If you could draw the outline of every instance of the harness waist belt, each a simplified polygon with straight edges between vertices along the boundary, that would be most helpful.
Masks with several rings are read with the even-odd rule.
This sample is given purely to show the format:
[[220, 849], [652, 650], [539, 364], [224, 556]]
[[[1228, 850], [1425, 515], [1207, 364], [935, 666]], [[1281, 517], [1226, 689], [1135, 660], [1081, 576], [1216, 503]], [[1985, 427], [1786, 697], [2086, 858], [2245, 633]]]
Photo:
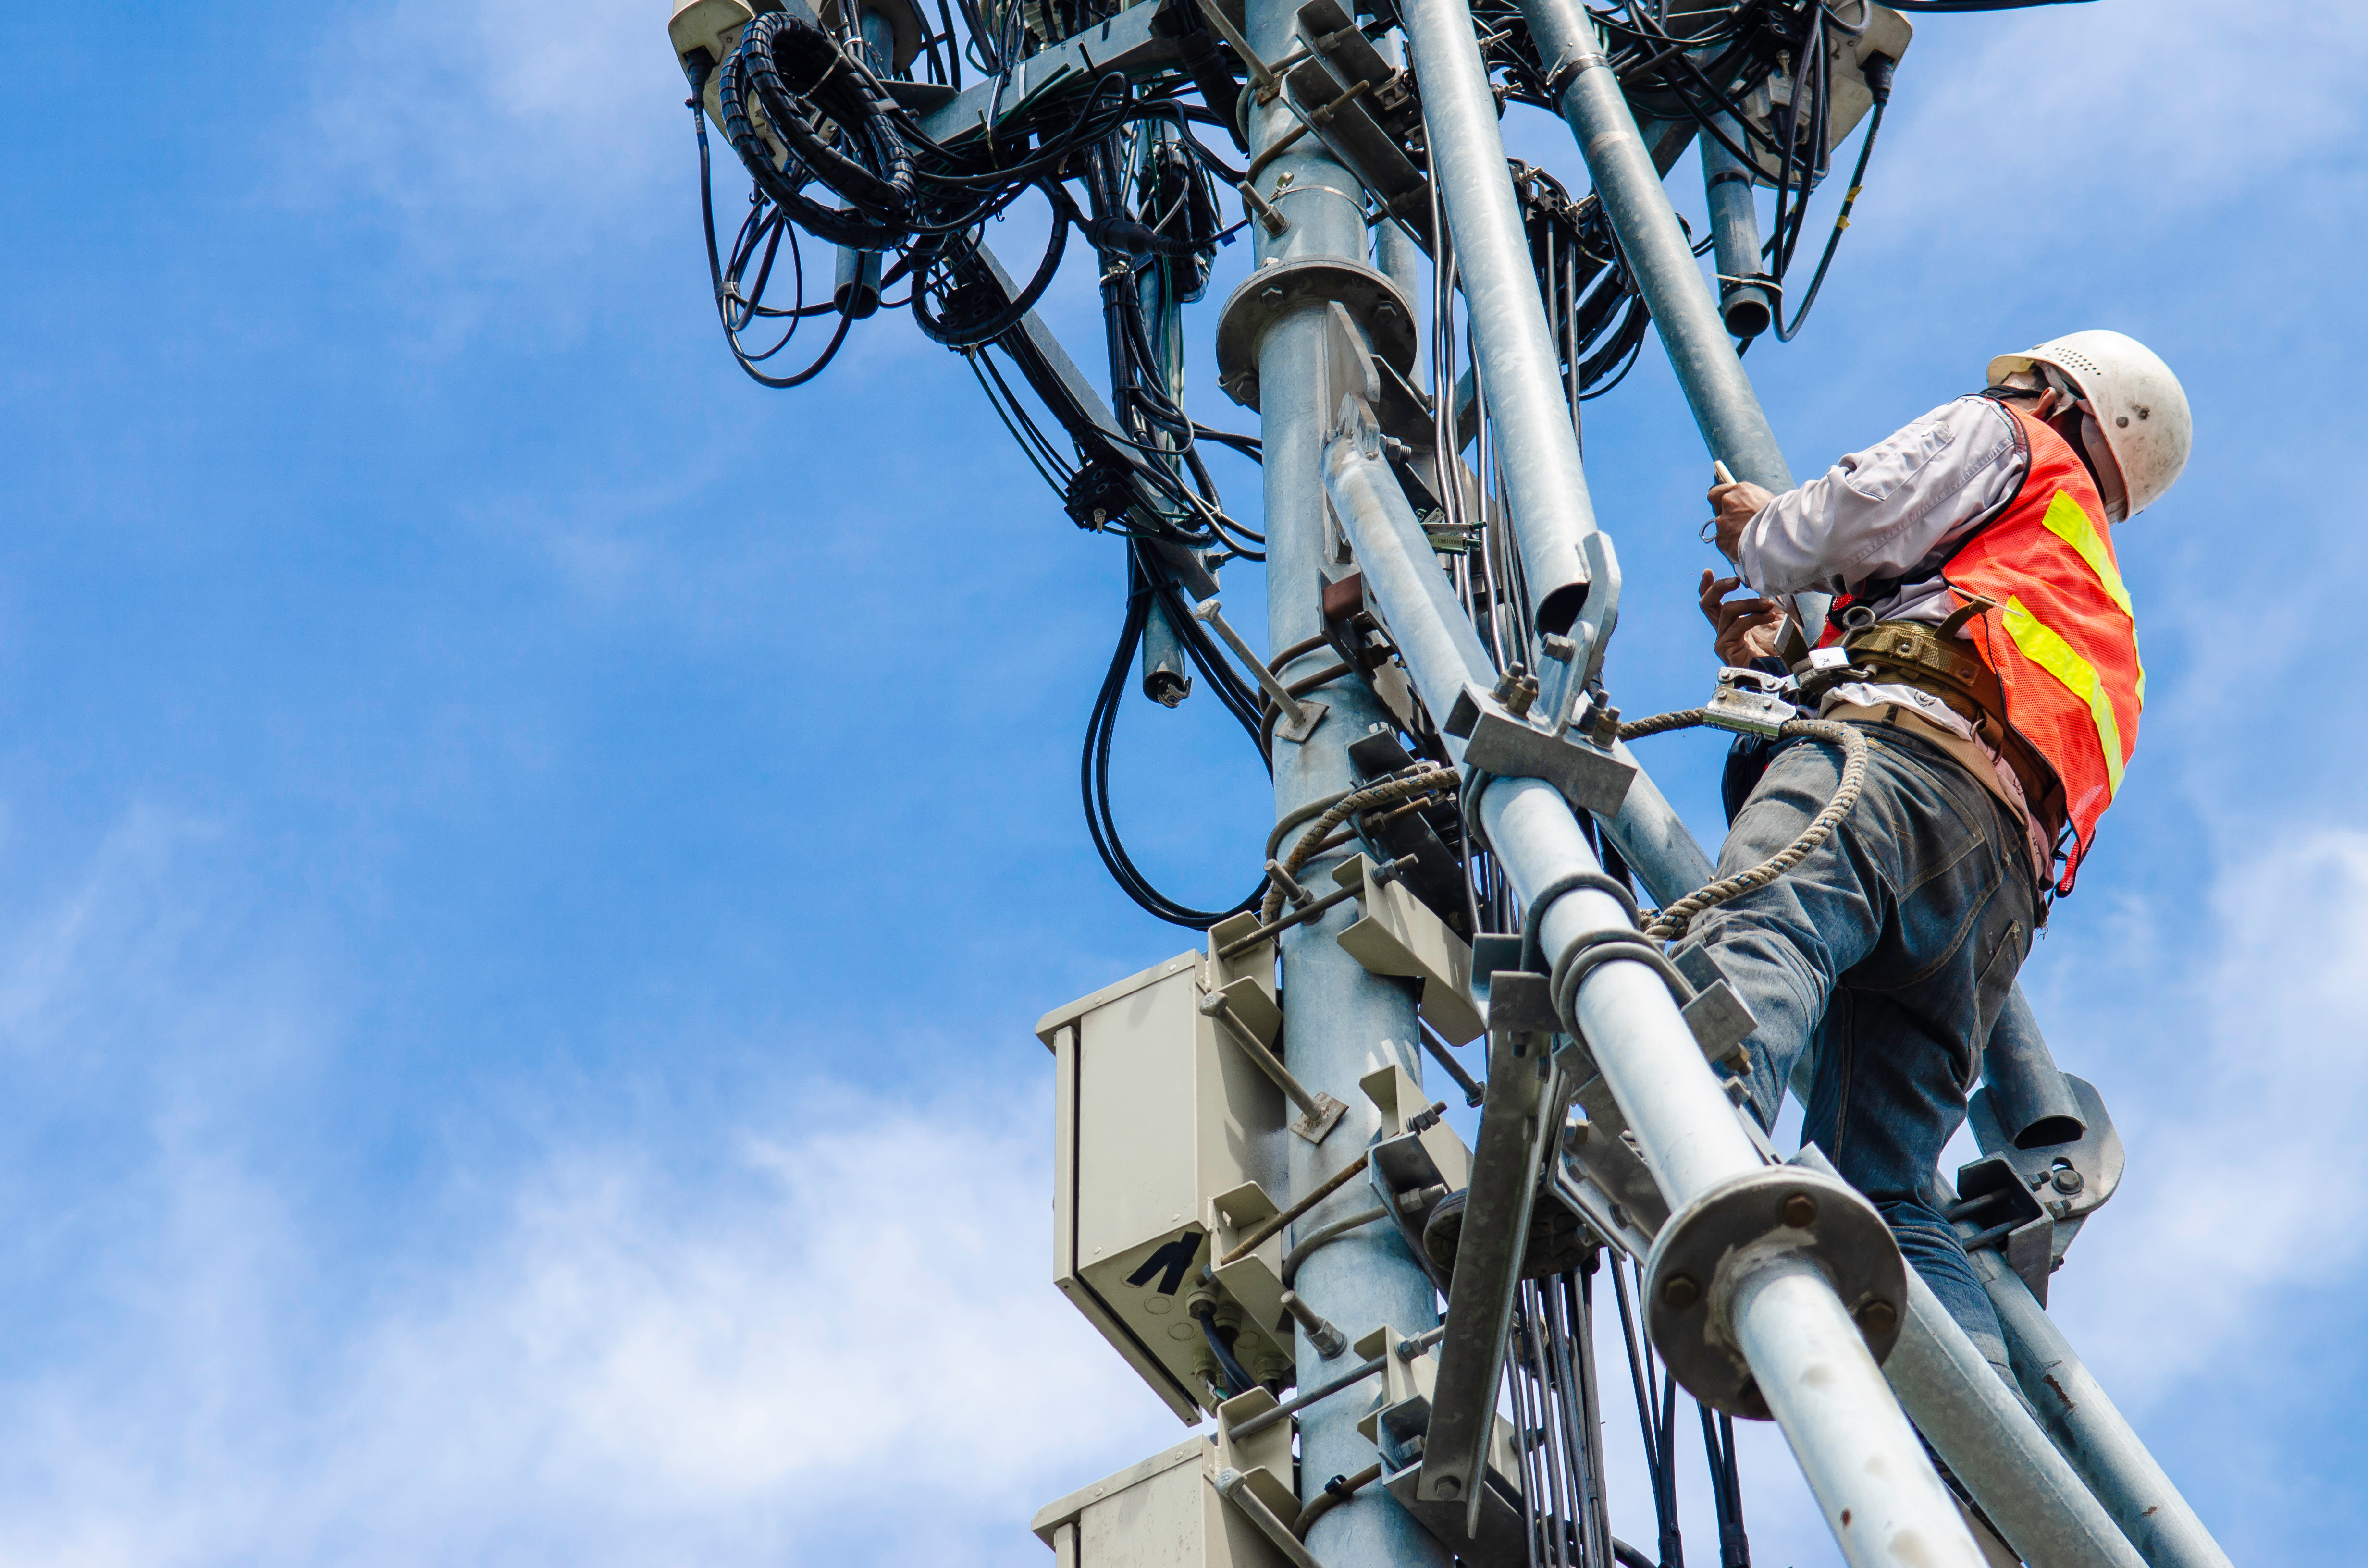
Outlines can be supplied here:
[[2014, 771], [2041, 830], [2052, 843], [2060, 835], [2068, 816], [2064, 789], [2055, 771], [2007, 721], [2005, 695], [1999, 677], [1972, 649], [1917, 620], [1887, 620], [1848, 632], [1842, 644], [1851, 665], [1872, 670], [1884, 682], [1908, 686], [1936, 698], [1969, 722]]

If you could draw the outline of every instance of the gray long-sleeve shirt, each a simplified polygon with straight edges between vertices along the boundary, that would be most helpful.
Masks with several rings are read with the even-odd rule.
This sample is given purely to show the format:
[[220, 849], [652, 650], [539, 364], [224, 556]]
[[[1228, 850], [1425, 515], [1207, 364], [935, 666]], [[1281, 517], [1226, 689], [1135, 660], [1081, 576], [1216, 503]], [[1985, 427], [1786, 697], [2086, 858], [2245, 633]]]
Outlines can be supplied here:
[[[1855, 594], [1871, 579], [1896, 578], [1941, 556], [1997, 514], [2018, 492], [2030, 462], [2010, 415], [1990, 399], [1969, 395], [1942, 404], [1868, 449], [1844, 456], [1824, 475], [1773, 498], [1746, 526], [1738, 545], [1738, 567], [1747, 583], [1763, 594], [1780, 597], [1805, 589]], [[1968, 722], [1937, 698], [1905, 685], [1850, 682], [1833, 690], [1826, 703], [1880, 710], [1893, 703], [1975, 744], [1990, 761], [1998, 790], [2022, 818], [2035, 869], [2050, 865], [2049, 847], [2032, 820], [2017, 777]], [[1942, 622], [1953, 608], [1947, 585], [1935, 575], [1867, 601], [1877, 619]]]
[[[1868, 449], [1844, 456], [1824, 475], [1774, 498], [1754, 517], [1741, 536], [1737, 560], [1745, 580], [1765, 595], [1785, 595], [1806, 589], [1853, 592], [1868, 579], [1898, 576], [1987, 521], [2016, 493], [2029, 465], [2010, 415], [1990, 399], [1970, 395], [1942, 404]], [[1869, 605], [1879, 619], [1909, 619], [1938, 624], [1949, 613], [1945, 585], [1935, 581]]]

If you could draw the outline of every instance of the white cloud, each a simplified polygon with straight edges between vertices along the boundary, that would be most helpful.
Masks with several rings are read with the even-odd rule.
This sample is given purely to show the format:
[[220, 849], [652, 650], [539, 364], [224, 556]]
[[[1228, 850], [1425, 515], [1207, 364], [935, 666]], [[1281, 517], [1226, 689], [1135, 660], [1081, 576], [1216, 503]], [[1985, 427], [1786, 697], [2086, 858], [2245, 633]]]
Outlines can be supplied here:
[[[1043, 1268], [1048, 1199], [1041, 1106], [1009, 1096], [916, 1108], [826, 1092], [741, 1134], [724, 1172], [690, 1176], [634, 1147], [561, 1147], [533, 1164], [452, 1256], [385, 1256], [359, 1237], [303, 1237], [279, 1195], [219, 1152], [170, 1151], [148, 1176], [159, 1212], [109, 1263], [128, 1278], [108, 1355], [54, 1369], [11, 1391], [21, 1418], [0, 1457], [0, 1559], [12, 1562], [261, 1562], [784, 1561], [832, 1541], [860, 1561], [925, 1554], [1032, 1564], [1042, 1550], [1023, 1528], [1035, 1506], [1175, 1439], [1174, 1421], [1056, 1297]], [[358, 1319], [324, 1318], [312, 1296], [333, 1270], [363, 1272]]]
[[[533, 282], [550, 301], [570, 296], [565, 278], [609, 253], [636, 251], [671, 234], [696, 274], [696, 164], [683, 81], [665, 33], [666, 6], [634, 0], [402, 0], [338, 21], [310, 61], [310, 101], [283, 159], [290, 189], [305, 204], [336, 211], [359, 194], [386, 215], [409, 261], [462, 281]], [[433, 294], [431, 344], [447, 345], [463, 335], [491, 307], [448, 289]], [[653, 218], [654, 200], [671, 184], [680, 199], [657, 204], [679, 232]]]
[[[1899, 221], [1894, 248], [1921, 249], [1930, 236], [1918, 217], [1945, 214], [1954, 229], [1967, 211], [1987, 210], [2002, 259], [2044, 270], [2049, 258], [2026, 254], [2020, 243], [2093, 220], [2100, 193], [2121, 222], [2137, 211], [2179, 212], [2258, 186], [2268, 176], [2356, 143], [2366, 119], [2355, 85], [2368, 59], [2368, 10], [2301, 2], [2232, 7], [2200, 0], [2158, 0], [2155, 3], [2053, 6], [2009, 16], [1916, 17], [1921, 37], [1902, 61], [1888, 148], [1876, 151], [1884, 215]], [[1952, 55], [1946, 71], [1920, 63], [1945, 47]]]
[[2212, 956], [2187, 977], [2172, 980], [2181, 956], [2166, 952], [2100, 979], [2085, 1011], [2116, 1043], [2111, 1077], [2100, 1082], [2132, 1152], [2128, 1184], [2076, 1245], [2064, 1309], [2079, 1320], [2075, 1340], [2115, 1392], [2141, 1401], [2162, 1395], [2213, 1360], [2251, 1355], [2261, 1314], [2283, 1288], [2319, 1289], [2358, 1268], [2364, 1244], [2354, 1228], [2327, 1222], [2368, 1202], [2368, 1165], [2357, 1135], [2368, 1109], [2368, 833], [2340, 826], [2297, 831], [2266, 830], [2219, 879], [2195, 937]]

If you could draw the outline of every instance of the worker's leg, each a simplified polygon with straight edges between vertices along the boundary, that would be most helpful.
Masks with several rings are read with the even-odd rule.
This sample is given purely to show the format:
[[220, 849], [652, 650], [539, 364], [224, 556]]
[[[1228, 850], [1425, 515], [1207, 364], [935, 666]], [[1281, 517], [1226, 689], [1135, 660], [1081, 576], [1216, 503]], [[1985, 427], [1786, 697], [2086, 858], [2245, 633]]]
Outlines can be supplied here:
[[[1818, 1053], [1804, 1131], [1886, 1216], [1909, 1259], [1990, 1359], [2004, 1363], [2003, 1336], [1952, 1228], [1931, 1204], [1939, 1152], [1961, 1124], [1984, 1040], [2028, 945], [2034, 898], [2012, 826], [1985, 790], [1943, 754], [1888, 727], [1869, 725], [1870, 764], [1861, 800], [1832, 836], [1777, 882], [1710, 912], [1695, 926], [1759, 1021], [1751, 1041], [1753, 1106], [1770, 1125], [1794, 1063], [1814, 1039]], [[1778, 753], [1734, 825], [1718, 867], [1724, 876], [1758, 863], [1789, 845], [1832, 797], [1840, 771], [1840, 747], [1799, 742]]]
[[[2011, 1390], [2016, 1386], [2000, 1327], [1988, 1295], [1971, 1268], [1958, 1234], [1937, 1206], [1944, 1198], [1934, 1178], [1941, 1152], [1964, 1120], [1967, 1085], [1960, 1075], [1954, 1042], [1935, 1037], [1931, 1020], [1919, 1005], [1928, 998], [1844, 983], [1836, 991], [1818, 1040], [1818, 1071], [1804, 1115], [1804, 1137], [1825, 1152], [1846, 1179], [1869, 1196], [1892, 1229], [1907, 1258]], [[2020, 937], [1997, 955], [2002, 966], [2020, 960]]]

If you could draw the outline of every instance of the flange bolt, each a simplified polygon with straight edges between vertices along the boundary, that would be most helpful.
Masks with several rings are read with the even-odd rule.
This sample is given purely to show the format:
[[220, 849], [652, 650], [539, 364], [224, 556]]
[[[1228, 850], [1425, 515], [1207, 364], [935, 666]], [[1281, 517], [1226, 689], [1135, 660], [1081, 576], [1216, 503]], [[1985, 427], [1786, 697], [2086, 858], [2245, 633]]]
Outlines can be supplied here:
[[1878, 1298], [1863, 1302], [1856, 1313], [1857, 1322], [1866, 1334], [1880, 1336], [1893, 1333], [1898, 1326], [1897, 1308], [1892, 1302]]
[[1808, 1227], [1816, 1221], [1818, 1207], [1815, 1198], [1804, 1192], [1795, 1192], [1785, 1199], [1781, 1206], [1780, 1214], [1785, 1226], [1797, 1229]]
[[1671, 1311], [1682, 1312], [1691, 1308], [1701, 1298], [1701, 1288], [1698, 1281], [1690, 1275], [1677, 1274], [1668, 1278], [1662, 1287], [1661, 1294], [1664, 1304]]

